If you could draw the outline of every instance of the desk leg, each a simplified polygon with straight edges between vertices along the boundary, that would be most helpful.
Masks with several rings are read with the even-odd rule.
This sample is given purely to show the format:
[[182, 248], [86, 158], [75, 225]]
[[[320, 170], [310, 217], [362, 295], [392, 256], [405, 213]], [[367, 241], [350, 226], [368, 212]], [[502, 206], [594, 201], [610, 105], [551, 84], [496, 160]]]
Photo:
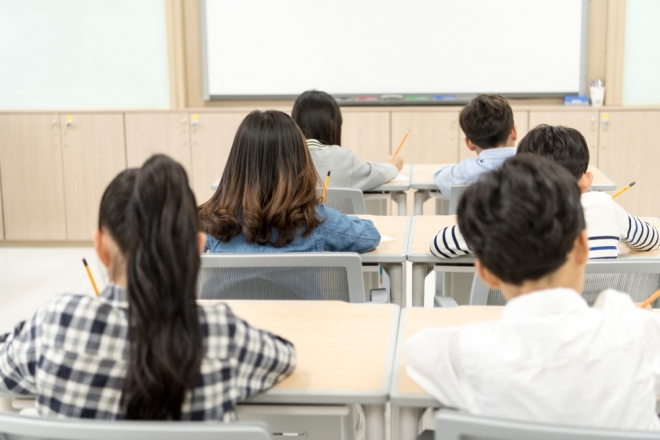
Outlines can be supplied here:
[[363, 407], [365, 415], [365, 440], [381, 440], [385, 439], [385, 405], [364, 405]]
[[412, 307], [424, 307], [424, 295], [425, 279], [429, 272], [428, 264], [424, 263], [412, 263]]
[[407, 194], [404, 192], [393, 192], [389, 195], [395, 202], [397, 204], [398, 212], [398, 216], [407, 216]]
[[400, 430], [400, 435], [399, 440], [415, 440], [418, 435], [420, 418], [423, 413], [423, 410], [419, 408], [412, 408], [402, 407], [400, 410], [399, 420]]
[[423, 215], [423, 206], [424, 202], [430, 198], [429, 191], [425, 190], [417, 190], [414, 195], [414, 215]]
[[403, 265], [406, 263], [396, 263], [398, 264], [382, 265], [390, 278], [390, 287], [391, 303], [396, 304], [403, 308], [405, 305], [405, 283], [403, 274], [404, 270]]

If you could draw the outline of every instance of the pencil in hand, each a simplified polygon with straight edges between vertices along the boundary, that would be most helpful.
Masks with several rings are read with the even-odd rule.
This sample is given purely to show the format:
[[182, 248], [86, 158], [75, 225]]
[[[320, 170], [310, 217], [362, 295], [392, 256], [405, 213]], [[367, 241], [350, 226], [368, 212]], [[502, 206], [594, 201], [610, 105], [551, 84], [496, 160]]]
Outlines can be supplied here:
[[321, 202], [324, 203], [325, 203], [326, 195], [330, 179], [331, 171], [331, 169], [328, 169], [327, 175], [325, 180], [324, 187], [322, 193], [322, 198]]
[[87, 263], [85, 258], [82, 259], [82, 260], [89, 278], [95, 293], [97, 297], [98, 296], [100, 295], [99, 291], [92, 274], [90, 269]]
[[411, 130], [409, 129], [405, 134], [402, 140], [394, 154], [395, 156], [398, 155], [408, 136]]
[[629, 189], [636, 184], [636, 181], [633, 181], [628, 185], [617, 192], [613, 195], [612, 196], [613, 199], [617, 197], [621, 194]]
[[639, 305], [640, 308], [645, 308], [648, 306], [657, 299], [660, 298], [660, 290], [658, 290], [646, 300], [640, 304]]

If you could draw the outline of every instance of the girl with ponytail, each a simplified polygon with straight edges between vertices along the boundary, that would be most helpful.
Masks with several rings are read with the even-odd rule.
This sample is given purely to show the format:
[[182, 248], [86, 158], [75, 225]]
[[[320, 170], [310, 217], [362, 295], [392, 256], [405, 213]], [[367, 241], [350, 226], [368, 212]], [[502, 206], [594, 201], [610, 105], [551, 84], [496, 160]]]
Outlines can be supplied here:
[[18, 326], [5, 343], [0, 345], [0, 393], [37, 396], [37, 410], [42, 415], [88, 418], [158, 420], [233, 420], [236, 403], [270, 387], [291, 373], [295, 365], [295, 350], [289, 342], [268, 332], [256, 329], [234, 315], [224, 303], [202, 308], [196, 304], [196, 282], [200, 261], [199, 252], [205, 245], [205, 234], [199, 232], [196, 203], [183, 167], [166, 156], [156, 155], [146, 161], [142, 168], [126, 170], [113, 180], [103, 195], [99, 216], [99, 228], [94, 237], [95, 247], [101, 261], [107, 267], [110, 283], [99, 297], [66, 294], [56, 298], [40, 309], [30, 321]]

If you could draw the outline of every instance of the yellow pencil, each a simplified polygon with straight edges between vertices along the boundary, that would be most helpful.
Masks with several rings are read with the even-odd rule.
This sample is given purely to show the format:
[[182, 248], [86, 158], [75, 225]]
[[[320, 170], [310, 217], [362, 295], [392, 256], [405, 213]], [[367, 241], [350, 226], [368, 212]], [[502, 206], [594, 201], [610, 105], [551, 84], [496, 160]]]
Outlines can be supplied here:
[[403, 138], [394, 155], [398, 155], [400, 150], [405, 142], [411, 130], [409, 129], [405, 134]]
[[639, 307], [644, 308], [645, 308], [649, 305], [654, 301], [659, 298], [660, 298], [660, 290], [658, 290], [646, 300], [642, 303], [641, 303]]
[[331, 169], [329, 169], [327, 173], [323, 190], [322, 195], [322, 203], [325, 203], [326, 195], [330, 179], [331, 171]]
[[633, 181], [628, 185], [617, 192], [613, 195], [612, 196], [613, 199], [617, 197], [621, 194], [629, 189], [636, 184], [636, 181]]
[[92, 274], [90, 269], [87, 263], [85, 258], [82, 259], [82, 260], [91, 283], [95, 292], [96, 296], [99, 296], [99, 291]]

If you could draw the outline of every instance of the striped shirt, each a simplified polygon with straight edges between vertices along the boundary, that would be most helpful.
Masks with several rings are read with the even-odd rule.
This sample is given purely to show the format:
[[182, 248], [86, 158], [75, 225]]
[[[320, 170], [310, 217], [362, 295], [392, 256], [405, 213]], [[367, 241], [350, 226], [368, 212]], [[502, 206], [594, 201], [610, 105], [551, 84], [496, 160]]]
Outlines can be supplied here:
[[[589, 241], [589, 259], [617, 259], [617, 244], [622, 241], [637, 251], [648, 251], [660, 249], [660, 235], [657, 229], [653, 226], [628, 213], [612, 199], [609, 194], [602, 192], [593, 191], [582, 194], [581, 201], [583, 206]], [[441, 229], [431, 240], [430, 250], [437, 258], [448, 259], [470, 254], [472, 251], [465, 241], [457, 225]]]
[[[41, 416], [107, 419], [122, 419], [123, 414], [120, 402], [123, 382], [128, 367], [129, 351], [126, 290], [111, 284], [97, 297], [78, 295], [64, 295], [56, 297], [38, 311], [31, 320], [19, 324], [4, 344], [0, 343], [0, 395], [36, 396], [36, 409]], [[254, 328], [233, 314], [226, 304], [197, 307], [203, 337], [203, 355], [200, 374], [194, 389], [188, 392], [182, 406], [182, 420], [217, 420], [230, 421], [236, 418], [234, 408], [237, 403], [271, 387], [292, 372], [296, 363], [296, 352], [290, 342], [268, 332]]]

